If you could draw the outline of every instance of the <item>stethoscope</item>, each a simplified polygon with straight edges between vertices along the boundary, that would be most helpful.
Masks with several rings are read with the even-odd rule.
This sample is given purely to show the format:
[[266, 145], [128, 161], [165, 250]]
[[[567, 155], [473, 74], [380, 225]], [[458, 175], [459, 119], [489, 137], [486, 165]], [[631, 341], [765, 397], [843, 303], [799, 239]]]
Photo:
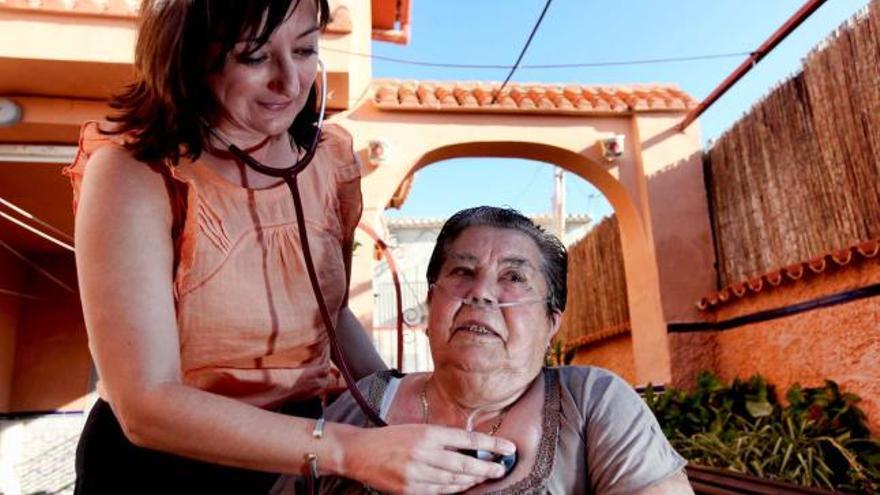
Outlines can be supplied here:
[[297, 223], [298, 233], [301, 241], [304, 261], [314, 296], [327, 331], [332, 357], [344, 379], [350, 393], [369, 420], [379, 427], [388, 425], [369, 403], [357, 387], [356, 382], [349, 369], [343, 352], [338, 342], [337, 333], [325, 301], [316, 272], [310, 249], [300, 192], [297, 181], [298, 175], [312, 162], [320, 142], [326, 109], [327, 93], [327, 74], [323, 63], [318, 57], [317, 61], [321, 75], [320, 96], [320, 106], [315, 135], [304, 155], [291, 166], [284, 168], [273, 168], [265, 165], [231, 142], [218, 131], [203, 120], [203, 124], [211, 135], [223, 144], [233, 156], [258, 173], [283, 179], [291, 191]]
[[[218, 131], [203, 120], [203, 124], [211, 135], [227, 147], [229, 153], [255, 171], [262, 174], [283, 179], [290, 189], [296, 217], [299, 236], [302, 244], [303, 256], [313, 293], [326, 329], [333, 359], [340, 371], [352, 396], [367, 418], [378, 427], [383, 427], [388, 425], [370, 404], [357, 387], [356, 382], [349, 369], [343, 352], [339, 344], [336, 329], [333, 323], [323, 295], [311, 255], [300, 193], [297, 181], [298, 176], [313, 160], [320, 141], [326, 109], [327, 89], [327, 78], [324, 63], [318, 57], [317, 61], [321, 76], [321, 87], [320, 106], [315, 134], [305, 154], [292, 165], [285, 168], [268, 167], [231, 142]], [[470, 456], [501, 463], [508, 474], [516, 463], [516, 455], [498, 456], [486, 451], [461, 451]], [[481, 301], [461, 299], [461, 304], [482, 305]], [[502, 303], [496, 306], [508, 306], [521, 303]]]

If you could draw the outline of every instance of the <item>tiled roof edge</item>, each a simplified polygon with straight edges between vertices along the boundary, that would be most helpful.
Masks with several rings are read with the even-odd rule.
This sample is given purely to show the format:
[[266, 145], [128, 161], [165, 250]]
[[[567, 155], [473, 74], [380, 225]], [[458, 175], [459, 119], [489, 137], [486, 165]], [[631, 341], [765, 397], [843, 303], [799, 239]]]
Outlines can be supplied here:
[[631, 332], [631, 323], [626, 321], [580, 337], [566, 341], [563, 345], [563, 351], [565, 352], [595, 343], [620, 335], [626, 334]]
[[877, 257], [880, 252], [880, 239], [873, 239], [843, 249], [831, 251], [810, 260], [793, 264], [785, 267], [773, 270], [756, 277], [729, 285], [721, 290], [703, 298], [696, 302], [697, 308], [703, 311], [713, 310], [723, 305], [780, 285], [784, 282], [800, 280], [804, 275], [818, 275], [826, 273], [828, 266], [836, 266], [843, 267], [849, 265], [856, 259], [868, 259]]
[[373, 87], [373, 104], [381, 110], [406, 111], [517, 113], [587, 115], [621, 114], [651, 112], [686, 112], [698, 104], [692, 97], [673, 84], [644, 84], [590, 85], [567, 83], [511, 83], [492, 101], [501, 83], [488, 81], [450, 81], [376, 80]]

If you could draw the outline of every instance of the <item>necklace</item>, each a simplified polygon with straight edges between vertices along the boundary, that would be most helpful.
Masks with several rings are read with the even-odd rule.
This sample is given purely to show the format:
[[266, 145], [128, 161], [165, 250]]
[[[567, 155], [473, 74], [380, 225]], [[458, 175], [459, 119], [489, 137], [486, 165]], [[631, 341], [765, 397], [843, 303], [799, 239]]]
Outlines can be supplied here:
[[[419, 395], [421, 404], [422, 414], [422, 424], [428, 424], [430, 416], [430, 409], [427, 397], [427, 392], [428, 384], [431, 378], [430, 376], [424, 381]], [[508, 411], [511, 406], [507, 405], [501, 410], [497, 419], [492, 425], [488, 431], [488, 435], [493, 436], [499, 430]]]

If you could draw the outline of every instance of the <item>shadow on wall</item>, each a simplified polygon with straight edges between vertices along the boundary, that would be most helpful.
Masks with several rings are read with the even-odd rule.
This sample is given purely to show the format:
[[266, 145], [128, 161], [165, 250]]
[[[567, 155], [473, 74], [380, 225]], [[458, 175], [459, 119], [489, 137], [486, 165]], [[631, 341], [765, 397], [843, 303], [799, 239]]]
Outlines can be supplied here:
[[[36, 298], [20, 298], [17, 317], [13, 329], [15, 333], [13, 366], [7, 387], [9, 398], [6, 413], [29, 412], [51, 412], [61, 409], [74, 410], [83, 408], [82, 402], [93, 386], [91, 376], [92, 368], [79, 296], [77, 292], [70, 292], [32, 268], [25, 268], [20, 291]], [[27, 254], [29, 259], [75, 291], [77, 286], [75, 262], [71, 253], [58, 254]]]
[[695, 302], [717, 289], [716, 263], [711, 228], [712, 219], [707, 199], [703, 171], [702, 153], [698, 152], [660, 169], [647, 177], [647, 188], [651, 204], [653, 233], [660, 283], [660, 290], [666, 322], [703, 321], [705, 316], [696, 309]]

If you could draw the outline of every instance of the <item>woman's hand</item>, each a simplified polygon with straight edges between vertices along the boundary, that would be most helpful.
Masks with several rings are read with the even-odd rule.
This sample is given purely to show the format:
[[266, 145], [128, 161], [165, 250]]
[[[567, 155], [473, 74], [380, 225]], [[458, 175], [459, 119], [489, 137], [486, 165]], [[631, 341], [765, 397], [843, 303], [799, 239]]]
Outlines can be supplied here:
[[501, 454], [515, 453], [515, 445], [510, 441], [480, 433], [445, 427], [425, 425], [396, 425], [382, 428], [362, 429], [346, 444], [343, 476], [358, 480], [376, 489], [393, 493], [414, 493], [427, 494], [460, 492], [491, 478], [501, 478], [504, 474], [504, 469], [500, 464], [481, 460], [461, 454], [457, 450], [485, 450]]

